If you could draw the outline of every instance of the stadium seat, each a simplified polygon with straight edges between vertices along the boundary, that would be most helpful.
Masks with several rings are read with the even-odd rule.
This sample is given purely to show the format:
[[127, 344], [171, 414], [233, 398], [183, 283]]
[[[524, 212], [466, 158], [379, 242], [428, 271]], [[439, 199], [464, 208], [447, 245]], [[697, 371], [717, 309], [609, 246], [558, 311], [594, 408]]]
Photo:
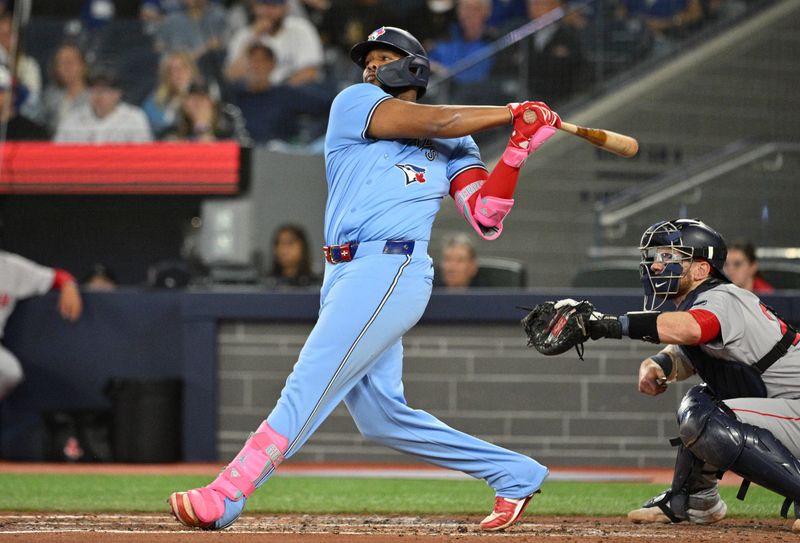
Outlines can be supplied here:
[[495, 287], [525, 287], [527, 284], [527, 276], [525, 266], [521, 262], [511, 259], [495, 257], [496, 258], [478, 258], [479, 268], [476, 278], [476, 282], [482, 286]]
[[606, 288], [639, 288], [641, 284], [639, 274], [638, 261], [622, 260], [609, 260], [589, 263], [577, 271], [571, 282], [571, 287]]
[[759, 263], [759, 269], [764, 279], [776, 289], [800, 289], [800, 263], [776, 262], [765, 261], [761, 260]]

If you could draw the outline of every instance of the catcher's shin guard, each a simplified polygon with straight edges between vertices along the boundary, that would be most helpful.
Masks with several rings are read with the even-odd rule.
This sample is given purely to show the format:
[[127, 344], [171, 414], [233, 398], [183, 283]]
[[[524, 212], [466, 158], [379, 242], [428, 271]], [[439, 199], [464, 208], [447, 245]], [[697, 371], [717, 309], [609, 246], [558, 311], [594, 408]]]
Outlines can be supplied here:
[[800, 501], [800, 461], [769, 430], [739, 421], [723, 406], [718, 405], [702, 386], [696, 386], [688, 391], [678, 410], [678, 418], [681, 441], [695, 456], [723, 470], [730, 470], [744, 478], [777, 493], [794, 502]]
[[263, 479], [279, 466], [283, 459], [289, 441], [283, 436], [275, 432], [265, 420], [250, 437], [234, 460], [228, 465], [212, 483], [204, 487], [183, 492], [173, 493], [169, 499], [170, 507], [175, 518], [186, 526], [214, 530], [222, 529], [233, 523], [243, 511], [246, 501]]

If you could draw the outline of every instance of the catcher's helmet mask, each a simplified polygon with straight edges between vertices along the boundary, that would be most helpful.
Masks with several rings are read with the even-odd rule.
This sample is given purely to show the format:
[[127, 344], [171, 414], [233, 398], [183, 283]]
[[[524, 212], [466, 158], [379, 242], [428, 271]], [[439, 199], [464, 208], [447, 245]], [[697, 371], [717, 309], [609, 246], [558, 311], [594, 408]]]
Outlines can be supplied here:
[[[661, 307], [666, 300], [678, 294], [680, 281], [686, 272], [683, 268], [683, 262], [691, 263], [696, 260], [705, 260], [711, 265], [713, 275], [725, 282], [731, 282], [722, 271], [727, 254], [727, 247], [721, 235], [703, 222], [693, 219], [677, 219], [656, 223], [645, 230], [640, 241], [640, 250], [642, 254], [640, 265], [640, 276], [644, 290], [643, 310], [654, 311]], [[659, 260], [665, 264], [659, 273], [653, 271], [652, 266], [664, 251], [673, 254], [673, 259], [668, 262]]]
[[356, 65], [364, 69], [367, 55], [371, 50], [378, 48], [385, 48], [404, 55], [401, 59], [384, 65], [377, 69], [376, 77], [383, 87], [395, 93], [406, 88], [416, 88], [418, 100], [424, 96], [430, 75], [430, 64], [426, 51], [419, 41], [410, 33], [400, 28], [385, 26], [377, 29], [370, 34], [367, 40], [354, 45], [350, 52], [350, 57]]

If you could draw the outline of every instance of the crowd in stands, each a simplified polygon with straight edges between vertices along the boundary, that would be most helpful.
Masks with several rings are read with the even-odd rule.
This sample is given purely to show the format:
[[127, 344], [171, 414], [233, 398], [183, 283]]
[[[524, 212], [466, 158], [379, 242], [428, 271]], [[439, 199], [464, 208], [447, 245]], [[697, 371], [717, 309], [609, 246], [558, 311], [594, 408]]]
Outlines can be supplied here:
[[[75, 142], [237, 139], [258, 144], [276, 140], [305, 143], [322, 136], [327, 111], [337, 91], [360, 78], [359, 70], [348, 61], [348, 48], [380, 25], [403, 26], [417, 35], [429, 51], [435, 79], [428, 100], [455, 103], [499, 103], [524, 97], [543, 100], [557, 106], [598, 80], [633, 63], [664, 41], [678, 39], [720, 13], [731, 0], [590, 0], [567, 3], [562, 0], [357, 0], [334, 2], [330, 0], [36, 0], [29, 23], [17, 27], [12, 0], [0, 0], [0, 63], [10, 71], [11, 85], [0, 80], [12, 106], [5, 116], [8, 139], [51, 139]], [[469, 61], [509, 31], [555, 13], [555, 22], [495, 56]], [[436, 80], [450, 82], [437, 87]]]

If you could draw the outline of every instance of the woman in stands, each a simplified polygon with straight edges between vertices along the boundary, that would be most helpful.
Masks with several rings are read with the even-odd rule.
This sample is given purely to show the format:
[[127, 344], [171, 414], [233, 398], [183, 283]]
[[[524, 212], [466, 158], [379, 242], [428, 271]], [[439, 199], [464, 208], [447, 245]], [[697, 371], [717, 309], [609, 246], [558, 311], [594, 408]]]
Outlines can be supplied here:
[[309, 246], [304, 228], [296, 225], [288, 224], [282, 226], [277, 229], [273, 238], [273, 261], [271, 273], [268, 279], [269, 286], [308, 286], [321, 284], [321, 278], [312, 272]]
[[143, 107], [150, 123], [153, 134], [158, 138], [175, 127], [180, 109], [183, 101], [187, 95], [191, 83], [199, 77], [198, 68], [192, 56], [186, 50], [165, 55], [162, 60], [159, 70], [159, 78], [157, 87], [144, 102]]
[[56, 50], [50, 65], [50, 80], [44, 92], [43, 99], [44, 120], [49, 130], [54, 132], [60, 121], [67, 114], [89, 103], [88, 79], [88, 65], [83, 52], [76, 43], [64, 43]]
[[189, 86], [186, 97], [182, 100], [178, 111], [174, 128], [167, 133], [162, 139], [184, 141], [198, 141], [207, 142], [225, 140], [234, 140], [243, 145], [249, 145], [250, 139], [239, 108], [231, 104], [222, 102], [216, 97], [218, 93], [202, 80], [195, 80]]
[[733, 283], [740, 287], [758, 294], [769, 294], [775, 291], [774, 287], [765, 280], [761, 274], [754, 245], [750, 242], [737, 242], [729, 245], [727, 257], [724, 266], [724, 271]]

